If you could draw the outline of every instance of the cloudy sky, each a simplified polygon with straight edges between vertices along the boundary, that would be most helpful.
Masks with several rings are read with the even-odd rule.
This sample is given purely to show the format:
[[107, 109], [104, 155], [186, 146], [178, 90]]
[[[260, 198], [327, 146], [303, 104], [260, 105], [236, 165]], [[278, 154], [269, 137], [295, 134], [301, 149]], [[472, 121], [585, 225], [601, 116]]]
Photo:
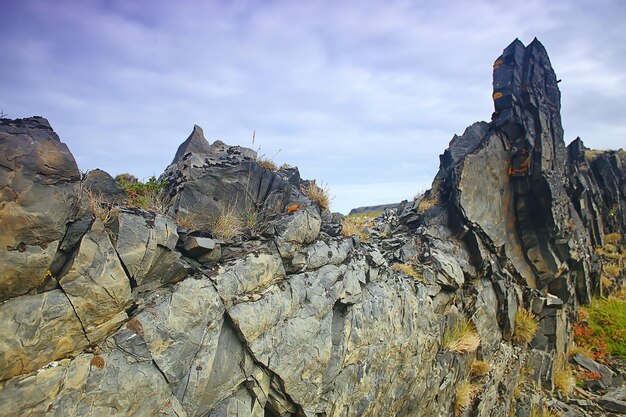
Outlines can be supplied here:
[[354, 206], [398, 202], [428, 188], [438, 166], [438, 157], [453, 136], [475, 121], [490, 119], [493, 108], [490, 96], [492, 62], [516, 36], [527, 45], [536, 36], [546, 47], [561, 83], [563, 120], [567, 142], [579, 135], [590, 148], [620, 148], [626, 143], [626, 0], [565, 1], [557, 0], [476, 1], [324, 0], [293, 1], [107, 0], [2, 0], [0, 34], [0, 109], [11, 118], [44, 115], [70, 148], [82, 170], [101, 168], [114, 175], [127, 171], [141, 178], [161, 173], [196, 123], [203, 128], [207, 139], [252, 147], [252, 131], [256, 131], [255, 148], [276, 162], [299, 166], [302, 176], [328, 185], [334, 198], [332, 210], [346, 212]]

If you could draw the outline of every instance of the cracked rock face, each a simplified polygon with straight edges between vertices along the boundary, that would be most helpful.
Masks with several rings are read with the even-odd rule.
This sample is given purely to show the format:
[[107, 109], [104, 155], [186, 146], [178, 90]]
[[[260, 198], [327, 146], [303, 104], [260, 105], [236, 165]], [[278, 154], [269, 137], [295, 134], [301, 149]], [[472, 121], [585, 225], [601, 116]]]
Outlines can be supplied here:
[[[341, 217], [322, 210], [304, 195], [298, 169], [284, 166], [276, 172], [261, 167], [252, 150], [216, 142], [210, 145], [197, 125], [160, 179], [166, 181], [169, 202], [167, 214], [120, 207], [106, 224], [76, 207], [80, 184], [101, 191], [110, 202], [126, 202], [106, 173], [99, 172], [81, 181], [73, 157], [42, 118], [0, 122], [0, 183], [5, 197], [0, 205], [0, 280], [0, 416], [241, 416], [268, 417], [452, 416], [457, 387], [467, 378], [474, 358], [489, 361], [492, 370], [474, 381], [481, 390], [462, 416], [529, 415], [536, 396], [515, 397], [519, 380], [551, 389], [554, 357], [566, 352], [571, 338], [571, 322], [578, 306], [598, 290], [600, 264], [593, 251], [608, 231], [624, 232], [626, 193], [623, 152], [590, 153], [578, 139], [565, 149], [560, 121], [560, 93], [545, 48], [536, 39], [528, 47], [515, 40], [494, 64], [494, 113], [491, 123], [477, 122], [451, 140], [431, 189], [422, 198], [387, 211], [372, 224], [370, 242], [340, 235]], [[222, 240], [205, 231], [192, 231], [177, 227], [174, 216], [199, 216], [206, 220], [226, 209], [240, 215], [257, 210], [262, 227], [248, 240]], [[459, 353], [446, 346], [453, 326], [467, 320], [480, 338], [479, 348]], [[513, 343], [517, 311], [523, 307], [537, 315], [540, 329], [528, 346]], [[602, 400], [609, 410], [623, 407], [613, 393]], [[607, 381], [616, 379], [606, 369], [600, 368]], [[408, 275], [395, 263], [414, 268]], [[594, 370], [598, 364], [579, 359]]]

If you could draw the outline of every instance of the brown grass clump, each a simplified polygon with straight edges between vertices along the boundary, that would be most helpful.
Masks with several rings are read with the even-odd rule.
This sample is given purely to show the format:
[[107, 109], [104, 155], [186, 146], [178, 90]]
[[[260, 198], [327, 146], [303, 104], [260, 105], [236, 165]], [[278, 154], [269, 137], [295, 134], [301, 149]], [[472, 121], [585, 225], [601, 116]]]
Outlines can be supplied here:
[[569, 396], [573, 391], [576, 385], [576, 380], [572, 368], [563, 355], [559, 355], [555, 360], [554, 365], [554, 371], [553, 375], [554, 383], [555, 388], [564, 396]]
[[577, 354], [581, 354], [590, 358], [593, 358], [594, 356], [593, 352], [587, 347], [584, 347], [577, 344], [573, 342], [571, 342], [568, 348], [568, 356], [571, 358]]
[[99, 218], [103, 224], [107, 224], [112, 218], [116, 216], [119, 211], [118, 207], [114, 206], [100, 193], [94, 192], [88, 189], [83, 190], [83, 195], [87, 200], [88, 205], [95, 218]]
[[409, 263], [396, 263], [392, 265], [392, 269], [403, 274], [413, 278], [416, 281], [422, 281], [423, 277], [415, 268], [415, 266]]
[[491, 369], [491, 365], [487, 362], [483, 360], [480, 360], [476, 359], [471, 363], [470, 375], [474, 377], [481, 377], [485, 376], [489, 373]]
[[611, 233], [604, 236], [604, 241], [608, 244], [614, 244], [620, 241], [621, 237], [622, 236], [618, 233]]
[[341, 235], [347, 237], [357, 236], [360, 240], [364, 242], [369, 240], [369, 235], [366, 230], [364, 225], [349, 217], [345, 217], [343, 221]]
[[560, 417], [561, 415], [555, 411], [545, 405], [540, 405], [536, 404], [532, 406], [531, 411], [531, 417]]
[[176, 224], [184, 229], [188, 231], [196, 231], [201, 230], [202, 225], [197, 216], [192, 214], [178, 214], [176, 218]]
[[469, 408], [479, 392], [479, 388], [468, 380], [465, 380], [458, 385], [456, 391], [455, 395], [454, 410], [454, 415], [458, 417], [468, 408]]
[[421, 199], [418, 204], [417, 208], [417, 212], [419, 213], [423, 213], [427, 211], [429, 209], [435, 206], [437, 202], [437, 196], [435, 195], [433, 196], [429, 196], [428, 198], [424, 196]]
[[604, 272], [605, 272], [610, 276], [615, 278], [619, 276], [620, 272], [620, 267], [616, 264], [608, 264], [603, 267]]
[[277, 169], [277, 165], [272, 161], [268, 159], [261, 157], [257, 159], [257, 163], [263, 168], [272, 171], [276, 171]]
[[330, 200], [331, 200], [329, 192], [331, 192], [327, 186], [322, 187], [318, 187], [314, 182], [310, 182], [308, 186], [302, 188], [302, 192], [312, 201], [316, 203], [322, 210], [328, 210], [330, 206]]
[[211, 222], [210, 231], [215, 238], [223, 240], [228, 240], [233, 238], [242, 234], [245, 226], [242, 220], [236, 215], [232, 209], [222, 210], [218, 216]]
[[521, 344], [526, 345], [534, 338], [538, 328], [538, 323], [535, 315], [523, 308], [519, 308], [516, 315], [514, 333], [512, 338], [514, 342]]
[[480, 338], [473, 325], [469, 320], [463, 319], [459, 319], [452, 329], [446, 329], [444, 336], [443, 345], [448, 351], [459, 353], [472, 352], [476, 350], [480, 344]]

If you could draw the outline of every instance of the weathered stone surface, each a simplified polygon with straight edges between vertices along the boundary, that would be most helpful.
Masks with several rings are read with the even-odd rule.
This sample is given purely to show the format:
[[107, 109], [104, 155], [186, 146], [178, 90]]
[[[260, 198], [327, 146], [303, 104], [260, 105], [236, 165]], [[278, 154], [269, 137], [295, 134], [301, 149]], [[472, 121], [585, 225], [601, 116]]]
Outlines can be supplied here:
[[202, 237], [190, 236], [185, 241], [183, 244], [183, 249], [187, 256], [194, 257], [198, 257], [206, 254], [214, 250], [218, 244], [217, 241], [209, 238]]
[[102, 196], [104, 200], [114, 204], [125, 204], [128, 200], [128, 196], [118, 183], [106, 172], [100, 169], [95, 169], [88, 172], [82, 182], [83, 188], [97, 195]]
[[341, 239], [325, 241], [319, 240], [308, 246], [293, 257], [291, 261], [291, 266], [295, 271], [314, 270], [329, 264], [334, 265], [338, 265], [344, 262], [348, 256], [349, 252], [353, 249], [354, 243], [352, 239], [341, 238]]
[[55, 290], [42, 294], [25, 296], [13, 299], [0, 304], [0, 364], [0, 380], [36, 370], [50, 362], [64, 357], [74, 352], [79, 351], [90, 343], [84, 333], [80, 322], [66, 295], [60, 290]]
[[275, 225], [276, 235], [276, 245], [282, 257], [287, 258], [291, 258], [295, 252], [304, 246], [315, 241], [321, 230], [321, 219], [318, 210], [311, 205], [301, 210], [298, 210], [290, 215], [284, 217]]
[[205, 277], [201, 279], [188, 279], [174, 286], [171, 293], [157, 293], [151, 298], [147, 300], [148, 307], [129, 322], [126, 327], [133, 330], [145, 340], [152, 358], [167, 380], [174, 393], [184, 392], [183, 380], [192, 372], [191, 365], [202, 344], [207, 329], [213, 322], [220, 322], [224, 309], [217, 293], [210, 281]]
[[129, 280], [124, 271], [117, 255], [101, 222], [97, 219], [81, 241], [79, 249], [67, 270], [59, 279], [59, 284], [71, 303], [90, 341], [95, 342], [102, 339], [114, 330], [123, 321], [127, 318], [125, 310], [131, 303], [131, 292]]
[[[417, 298], [407, 282], [381, 281], [368, 285], [351, 306], [340, 301], [345, 295], [346, 274], [353, 273], [344, 266], [327, 265], [314, 272], [292, 276], [280, 287], [272, 287], [260, 301], [238, 304], [228, 312], [243, 335], [255, 358], [281, 377], [284, 382], [287, 394], [303, 407], [307, 415], [352, 405], [346, 415], [376, 415], [389, 407], [400, 411], [400, 404], [380, 393], [380, 398], [371, 390], [383, 369], [408, 384], [427, 368], [400, 366], [418, 360], [415, 356], [416, 349], [425, 355], [419, 355], [422, 360], [436, 352], [434, 329], [434, 313], [427, 297]], [[360, 361], [364, 358], [372, 358], [372, 362]], [[319, 400], [329, 396], [328, 403]], [[254, 323], [247, 318], [256, 317]], [[403, 300], [398, 304], [392, 300]], [[417, 306], [423, 303], [422, 310]]]
[[[0, 396], [3, 406], [0, 410], [0, 416], [26, 415], [31, 416], [48, 415], [57, 417], [74, 416], [89, 416], [93, 417], [108, 416], [172, 416], [183, 417], [187, 415], [170, 391], [164, 378], [150, 361], [138, 361], [119, 350], [115, 349], [95, 356], [88, 354], [82, 354], [73, 359], [51, 364], [47, 368], [22, 377], [18, 377], [4, 382], [0, 390]], [[21, 411], [28, 410], [26, 414]]]
[[5, 300], [9, 298], [30, 293], [40, 285], [46, 279], [57, 249], [59, 245], [59, 241], [54, 241], [42, 246], [36, 245], [25, 245], [19, 250], [0, 250], [0, 264], [2, 268], [2, 272], [0, 280], [0, 300]]
[[214, 282], [220, 296], [227, 308], [230, 308], [233, 304], [237, 302], [238, 298], [246, 294], [261, 293], [271, 285], [285, 277], [285, 273], [281, 259], [277, 254], [273, 253], [267, 254], [262, 253], [260, 254], [251, 254], [230, 264], [219, 267], [216, 275], [210, 279]]
[[56, 246], [63, 237], [66, 225], [76, 213], [77, 207], [75, 197], [80, 179], [80, 173], [73, 157], [67, 148], [53, 131], [46, 119], [39, 117], [33, 117], [28, 119], [0, 120], [0, 203], [0, 264], [0, 301], [13, 297], [26, 294], [34, 289], [42, 281], [49, 266]]
[[606, 410], [622, 414], [626, 414], [626, 387], [621, 387], [613, 389], [603, 396], [597, 399], [596, 402], [600, 405]]
[[139, 292], [157, 288], [169, 284], [177, 282], [187, 274], [185, 262], [179, 262], [180, 253], [174, 250], [178, 239], [176, 228], [174, 221], [159, 214], [154, 215], [145, 212], [135, 213], [121, 210], [118, 217], [118, 226], [116, 230], [115, 249]]
[[604, 365], [600, 364], [593, 360], [579, 353], [578, 353], [571, 358], [579, 365], [590, 371], [601, 375], [601, 379], [603, 383], [607, 386], [611, 386], [615, 385], [613, 380], [614, 378], [614, 374], [611, 369]]

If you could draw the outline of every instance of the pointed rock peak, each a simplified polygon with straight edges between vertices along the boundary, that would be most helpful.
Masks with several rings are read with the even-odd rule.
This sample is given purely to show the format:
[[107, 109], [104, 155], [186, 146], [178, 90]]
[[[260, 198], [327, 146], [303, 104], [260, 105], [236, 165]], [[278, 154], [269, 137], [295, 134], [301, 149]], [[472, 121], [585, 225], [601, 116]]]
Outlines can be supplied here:
[[210, 153], [210, 146], [207, 140], [205, 139], [202, 128], [197, 125], [194, 125], [193, 131], [187, 139], [180, 145], [172, 162], [173, 165], [178, 162], [185, 154], [190, 153]]

